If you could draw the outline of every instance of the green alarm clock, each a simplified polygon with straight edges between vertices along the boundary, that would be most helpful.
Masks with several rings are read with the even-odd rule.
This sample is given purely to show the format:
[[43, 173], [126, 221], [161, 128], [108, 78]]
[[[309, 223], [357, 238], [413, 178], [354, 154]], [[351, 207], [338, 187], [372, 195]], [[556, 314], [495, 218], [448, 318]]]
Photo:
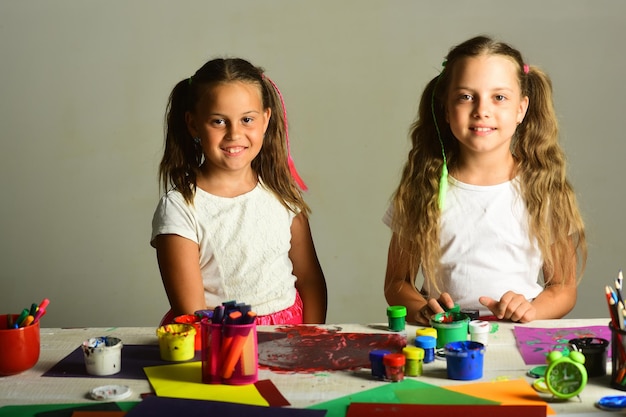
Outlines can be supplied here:
[[585, 388], [588, 378], [587, 371], [584, 365], [585, 357], [580, 351], [571, 351], [565, 355], [559, 351], [552, 351], [547, 356], [547, 362], [548, 364], [545, 375], [545, 383], [549, 391], [555, 396], [561, 399], [568, 399], [577, 395]]

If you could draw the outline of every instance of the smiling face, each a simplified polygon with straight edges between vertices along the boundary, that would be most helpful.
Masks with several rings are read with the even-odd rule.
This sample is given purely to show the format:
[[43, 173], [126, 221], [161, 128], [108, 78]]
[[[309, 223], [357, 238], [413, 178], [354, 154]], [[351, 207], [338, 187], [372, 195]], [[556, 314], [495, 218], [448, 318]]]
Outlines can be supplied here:
[[480, 55], [482, 56], [464, 58], [457, 62], [453, 69], [446, 102], [446, 118], [454, 135], [459, 141], [462, 154], [479, 156], [484, 155], [506, 155], [509, 151], [511, 140], [517, 125], [522, 122], [528, 106], [528, 97], [522, 97], [519, 83], [517, 66], [512, 60], [500, 55]]
[[233, 82], [217, 84], [209, 88], [197, 104], [195, 110], [186, 114], [186, 121], [191, 136], [200, 138], [205, 160], [203, 171], [244, 174], [252, 173], [251, 164], [253, 160], [259, 153], [263, 144], [263, 138], [270, 119], [270, 108], [264, 109], [260, 88], [256, 83]]

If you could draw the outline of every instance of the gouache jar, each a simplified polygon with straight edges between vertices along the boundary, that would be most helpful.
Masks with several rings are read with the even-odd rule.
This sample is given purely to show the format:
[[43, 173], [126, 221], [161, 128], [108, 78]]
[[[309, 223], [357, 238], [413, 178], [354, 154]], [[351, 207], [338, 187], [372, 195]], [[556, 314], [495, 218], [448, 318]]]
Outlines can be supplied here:
[[402, 352], [406, 359], [405, 363], [404, 372], [406, 376], [416, 377], [422, 375], [423, 369], [424, 349], [418, 347], [412, 346], [407, 346], [402, 349]]
[[447, 374], [449, 379], [458, 380], [473, 380], [482, 378], [483, 374], [483, 363], [485, 348], [483, 344], [471, 341], [459, 341], [446, 344], [444, 349], [447, 363]]
[[174, 318], [174, 322], [180, 324], [188, 324], [193, 325], [196, 331], [194, 342], [194, 347], [195, 351], [201, 350], [201, 337], [200, 318], [194, 314], [188, 314], [186, 315], [182, 315]]
[[404, 368], [406, 361], [405, 355], [401, 353], [391, 353], [383, 356], [383, 363], [385, 367], [385, 380], [392, 382], [398, 382], [404, 380]]
[[437, 330], [437, 335], [436, 348], [442, 348], [449, 343], [459, 341], [466, 341], [468, 337], [468, 329], [469, 317], [463, 313], [457, 312], [446, 312], [436, 314], [431, 317], [431, 326]]
[[158, 338], [160, 350], [160, 356], [162, 360], [169, 361], [186, 361], [194, 358], [195, 352], [195, 337], [196, 331], [193, 325], [187, 324], [168, 324], [158, 328], [156, 332]]
[[405, 306], [390, 306], [387, 308], [388, 326], [389, 330], [398, 332], [399, 331], [403, 331], [405, 328], [405, 324], [406, 320], [407, 310]]
[[371, 364], [371, 373], [373, 378], [377, 379], [381, 379], [381, 380], [385, 378], [385, 367], [383, 363], [383, 357], [391, 353], [390, 351], [386, 350], [373, 350], [369, 352], [369, 357]]
[[594, 337], [588, 337], [584, 338], [578, 338], [570, 340], [569, 343], [572, 345], [585, 356], [585, 361], [584, 365], [587, 371], [589, 377], [596, 377], [606, 375], [607, 359], [607, 349], [609, 345], [609, 341], [602, 338]]
[[419, 336], [415, 338], [414, 345], [424, 350], [424, 354], [423, 363], [429, 363], [435, 361], [435, 353], [436, 341], [437, 339], [431, 336]]
[[91, 375], [104, 376], [116, 374], [121, 371], [121, 351], [123, 346], [122, 342], [119, 338], [108, 336], [90, 338], [82, 343], [83, 355], [87, 373]]
[[491, 329], [491, 325], [489, 322], [480, 320], [473, 320], [469, 322], [469, 326], [470, 340], [481, 343], [486, 346], [488, 345], [488, 341], [489, 335]]
[[423, 328], [420, 328], [416, 329], [415, 335], [416, 337], [423, 336], [430, 336], [436, 339], [437, 337], [437, 331], [435, 328], [431, 327], [427, 327]]

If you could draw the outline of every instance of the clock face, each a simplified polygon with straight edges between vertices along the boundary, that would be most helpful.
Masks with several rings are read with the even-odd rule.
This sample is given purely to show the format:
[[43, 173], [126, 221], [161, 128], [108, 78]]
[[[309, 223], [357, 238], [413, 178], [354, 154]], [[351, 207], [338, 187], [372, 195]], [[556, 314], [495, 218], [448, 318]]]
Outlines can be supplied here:
[[580, 393], [584, 387], [587, 381], [587, 377], [584, 368], [580, 365], [567, 360], [561, 360], [548, 367], [545, 377], [548, 386], [553, 394], [561, 398], [570, 398]]

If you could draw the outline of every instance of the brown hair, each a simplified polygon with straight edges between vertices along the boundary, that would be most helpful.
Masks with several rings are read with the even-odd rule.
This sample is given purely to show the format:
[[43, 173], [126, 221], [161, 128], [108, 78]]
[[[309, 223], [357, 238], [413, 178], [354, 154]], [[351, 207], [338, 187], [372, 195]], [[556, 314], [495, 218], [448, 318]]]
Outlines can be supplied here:
[[257, 85], [261, 92], [263, 107], [271, 109], [271, 116], [261, 150], [252, 163], [252, 168], [262, 180], [264, 185], [276, 195], [286, 208], [295, 212], [300, 211], [307, 215], [310, 211], [290, 173], [287, 155], [285, 113], [278, 93], [269, 79], [264, 76], [264, 70], [243, 59], [237, 58], [222, 59], [218, 58], [207, 62], [191, 77], [177, 83], [170, 95], [166, 112], [166, 128], [164, 153], [159, 168], [160, 183], [165, 192], [172, 186], [181, 193], [188, 204], [193, 204], [196, 187], [196, 181], [203, 158], [202, 150], [189, 133], [185, 120], [185, 114], [193, 110], [200, 99], [211, 87], [218, 83], [243, 82]]

